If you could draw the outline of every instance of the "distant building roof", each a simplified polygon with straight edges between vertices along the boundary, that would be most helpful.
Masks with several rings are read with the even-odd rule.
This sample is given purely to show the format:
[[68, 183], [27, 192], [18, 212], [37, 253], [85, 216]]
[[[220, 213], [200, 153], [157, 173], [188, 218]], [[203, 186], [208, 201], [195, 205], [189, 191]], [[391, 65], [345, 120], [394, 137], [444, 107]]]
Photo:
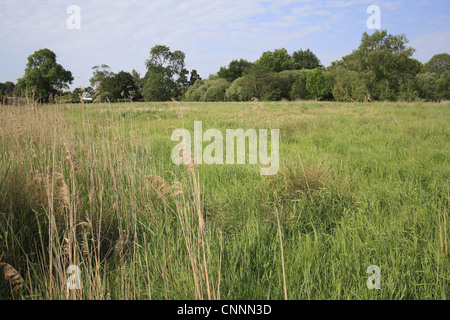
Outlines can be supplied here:
[[81, 98], [83, 100], [92, 100], [92, 99], [91, 95], [87, 92], [83, 92]]

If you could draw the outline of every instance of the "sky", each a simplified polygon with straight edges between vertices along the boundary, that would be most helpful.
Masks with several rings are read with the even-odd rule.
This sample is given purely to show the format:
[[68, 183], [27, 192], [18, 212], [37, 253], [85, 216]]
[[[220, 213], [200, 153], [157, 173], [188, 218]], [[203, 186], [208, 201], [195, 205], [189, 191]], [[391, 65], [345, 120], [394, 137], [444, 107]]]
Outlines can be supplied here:
[[[311, 49], [325, 67], [349, 54], [359, 46], [363, 32], [374, 33], [374, 29], [368, 29], [367, 21], [373, 13], [366, 11], [370, 5], [377, 5], [380, 9], [381, 29], [385, 29], [391, 34], [405, 34], [410, 41], [408, 45], [416, 49], [413, 57], [425, 63], [436, 53], [450, 53], [450, 0], [386, 1], [362, 0], [326, 0], [322, 1], [304, 0], [264, 0], [190, 0], [141, 1], [133, 0], [57, 0], [42, 1], [30, 0], [0, 0], [0, 82], [11, 81], [15, 83], [23, 76], [28, 56], [40, 49], [48, 48], [57, 54], [57, 62], [72, 73], [74, 79], [71, 89], [88, 86], [93, 73], [92, 66], [107, 64], [113, 72], [138, 70], [142, 76], [146, 73], [145, 62], [149, 57], [151, 48], [158, 44], [168, 46], [172, 51], [181, 50], [186, 54], [185, 64], [188, 70], [196, 70], [204, 79], [235, 59], [244, 59], [254, 62], [266, 51], [284, 48], [290, 53], [302, 49]], [[79, 8], [79, 15], [69, 9], [73, 4]]]

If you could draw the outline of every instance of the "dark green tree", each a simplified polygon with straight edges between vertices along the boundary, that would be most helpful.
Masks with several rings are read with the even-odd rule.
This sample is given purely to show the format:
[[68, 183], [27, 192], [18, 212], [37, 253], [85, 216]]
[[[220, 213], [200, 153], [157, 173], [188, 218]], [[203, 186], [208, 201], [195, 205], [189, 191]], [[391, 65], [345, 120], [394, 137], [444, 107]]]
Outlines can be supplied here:
[[440, 78], [442, 74], [446, 72], [450, 72], [450, 54], [446, 53], [442, 53], [440, 54], [436, 54], [424, 65], [423, 72], [436, 73]]
[[22, 92], [26, 92], [31, 98], [33, 95], [37, 99], [44, 102], [48, 101], [50, 95], [54, 95], [58, 93], [58, 89], [60, 90], [69, 84], [71, 84], [74, 79], [71, 72], [64, 69], [61, 65], [56, 62], [56, 54], [52, 51], [48, 49], [40, 49], [28, 57], [28, 61], [26, 67], [24, 76], [18, 80], [17, 85]]
[[142, 92], [145, 101], [168, 101], [172, 98], [176, 88], [174, 82], [170, 79], [166, 77], [162, 74], [152, 70], [149, 70], [146, 75], [144, 85]]
[[241, 77], [247, 68], [253, 64], [247, 61], [248, 60], [241, 59], [239, 60], [235, 60], [231, 61], [228, 67], [221, 67], [218, 73], [218, 76], [230, 82], [232, 82]]
[[437, 82], [437, 98], [440, 100], [450, 100], [450, 72], [446, 72], [441, 75], [441, 76]]
[[268, 68], [264, 66], [259, 64], [255, 64], [246, 69], [242, 78], [242, 84], [245, 88], [244, 91], [251, 93], [252, 98], [257, 98], [261, 100], [266, 94], [271, 85], [270, 80], [271, 82], [272, 71], [268, 69]]
[[408, 40], [404, 34], [398, 35], [394, 35], [388, 34], [386, 30], [377, 31], [370, 35], [364, 31], [360, 46], [349, 55], [345, 56], [340, 62], [333, 63], [332, 67], [336, 67], [340, 66], [350, 70], [355, 71], [359, 74], [369, 94], [375, 99], [382, 100], [396, 100], [400, 98], [409, 98], [413, 99], [416, 95], [414, 91], [414, 78], [420, 71], [422, 67], [421, 63], [415, 59], [411, 58], [414, 52], [413, 48], [407, 46]]
[[80, 103], [81, 101], [82, 94], [86, 91], [85, 89], [78, 87], [76, 88], [75, 88], [71, 94], [71, 102], [74, 103]]
[[289, 54], [286, 49], [282, 48], [283, 49], [277, 49], [273, 52], [269, 51], [263, 53], [259, 60], [255, 63], [275, 72], [280, 72], [286, 70], [293, 70], [293, 62], [292, 58]]
[[304, 51], [302, 50], [301, 50], [293, 52], [292, 57], [292, 59], [293, 69], [297, 70], [308, 69], [314, 69], [320, 67], [320, 61], [316, 55], [311, 51], [308, 49]]
[[14, 83], [10, 81], [6, 81], [5, 83], [0, 83], [0, 96], [12, 96], [14, 92], [15, 86], [15, 84]]
[[143, 86], [144, 82], [144, 80], [145, 79], [141, 78], [140, 73], [133, 69], [131, 73], [131, 74], [133, 78], [134, 86], [134, 90], [130, 91], [130, 95], [134, 96], [133, 97], [133, 101], [139, 101], [143, 98], [142, 93]]
[[197, 80], [202, 80], [201, 76], [199, 75], [195, 69], [191, 71], [191, 73], [189, 83], [190, 86], [194, 85]]
[[416, 74], [415, 81], [415, 88], [418, 93], [419, 97], [426, 100], [437, 100], [437, 94], [438, 96], [437, 87], [437, 81], [439, 80], [439, 76], [433, 72], [427, 72], [423, 73]]
[[178, 79], [176, 81], [177, 86], [179, 90], [179, 93], [181, 96], [185, 94], [186, 91], [190, 84], [189, 80], [188, 79], [189, 71], [186, 69], [184, 68], [180, 71]]
[[121, 99], [129, 99], [132, 94], [136, 92], [137, 88], [133, 76], [128, 72], [122, 71], [111, 77], [109, 77], [102, 80], [100, 87], [101, 97], [102, 101], [105, 101], [107, 97], [112, 103]]
[[150, 52], [150, 58], [146, 61], [147, 71], [144, 82], [143, 91], [144, 99], [150, 101], [162, 101], [177, 97], [180, 93], [180, 88], [179, 86], [181, 82], [186, 82], [184, 78], [186, 74], [184, 67], [185, 54], [181, 51], [177, 50], [172, 52], [169, 47], [162, 45], [155, 45]]

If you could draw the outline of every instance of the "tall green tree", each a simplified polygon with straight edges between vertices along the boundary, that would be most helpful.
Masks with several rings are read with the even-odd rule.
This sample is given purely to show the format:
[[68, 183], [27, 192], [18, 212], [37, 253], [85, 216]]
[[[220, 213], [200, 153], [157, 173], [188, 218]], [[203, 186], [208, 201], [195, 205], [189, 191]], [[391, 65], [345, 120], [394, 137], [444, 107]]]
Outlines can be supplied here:
[[191, 71], [190, 75], [189, 84], [190, 86], [194, 85], [197, 80], [202, 80], [201, 76], [198, 74], [197, 69], [196, 71], [195, 69]]
[[180, 71], [178, 79], [176, 80], [176, 84], [179, 90], [179, 94], [182, 95], [184, 95], [186, 91], [190, 84], [188, 79], [189, 71], [186, 69], [184, 68]]
[[218, 76], [230, 82], [234, 81], [238, 78], [242, 77], [242, 76], [246, 69], [252, 65], [252, 63], [247, 61], [248, 60], [241, 59], [239, 60], [235, 60], [231, 61], [228, 67], [221, 67], [218, 73]]
[[185, 69], [185, 54], [181, 51], [177, 50], [172, 52], [169, 47], [162, 45], [155, 45], [150, 52], [150, 58], [146, 60], [147, 72], [145, 76], [143, 91], [144, 99], [150, 101], [163, 101], [178, 96], [182, 87], [181, 82], [185, 83], [186, 70]]
[[308, 69], [314, 69], [320, 67], [320, 61], [316, 55], [309, 49], [308, 49], [304, 51], [300, 50], [293, 52], [292, 57], [292, 61], [293, 69], [297, 70]]
[[138, 90], [142, 90], [143, 84], [143, 78], [141, 78], [141, 76], [139, 72], [134, 69], [133, 69], [131, 73], [131, 74], [133, 78], [134, 84]]
[[374, 98], [380, 100], [396, 100], [401, 96], [405, 98], [417, 96], [414, 92], [414, 81], [415, 77], [420, 71], [422, 67], [421, 62], [411, 57], [415, 50], [407, 46], [408, 40], [404, 34], [396, 35], [388, 34], [386, 30], [377, 30], [371, 35], [365, 32], [363, 34], [360, 46], [349, 55], [345, 56], [342, 60], [333, 64], [333, 68], [340, 66], [350, 70], [355, 71], [360, 75], [368, 93]]
[[176, 88], [175, 84], [171, 79], [166, 77], [161, 73], [159, 73], [153, 70], [149, 70], [146, 75], [144, 85], [142, 92], [145, 101], [169, 101], [173, 96], [174, 92], [176, 92]]
[[142, 93], [143, 86], [144, 84], [144, 80], [141, 76], [140, 73], [133, 69], [131, 73], [131, 74], [133, 78], [134, 86], [134, 90], [130, 91], [130, 93], [133, 97], [133, 101], [139, 101], [143, 98]]
[[98, 87], [104, 79], [111, 78], [116, 75], [112, 72], [110, 67], [106, 64], [102, 64], [101, 66], [97, 65], [91, 68], [95, 71], [93, 71], [93, 75], [90, 79], [90, 83], [92, 87]]
[[264, 52], [260, 58], [256, 63], [257, 64], [275, 72], [280, 72], [286, 70], [293, 70], [293, 62], [292, 58], [289, 54], [286, 49], [282, 48], [283, 49], [277, 49], [272, 52], [268, 51]]
[[28, 61], [26, 67], [24, 76], [18, 80], [18, 86], [22, 92], [26, 92], [31, 97], [34, 93], [34, 97], [44, 102], [48, 101], [50, 95], [55, 95], [60, 90], [72, 83], [74, 79], [71, 72], [64, 69], [61, 65], [56, 62], [56, 54], [52, 51], [48, 49], [41, 49], [36, 51], [28, 57]]

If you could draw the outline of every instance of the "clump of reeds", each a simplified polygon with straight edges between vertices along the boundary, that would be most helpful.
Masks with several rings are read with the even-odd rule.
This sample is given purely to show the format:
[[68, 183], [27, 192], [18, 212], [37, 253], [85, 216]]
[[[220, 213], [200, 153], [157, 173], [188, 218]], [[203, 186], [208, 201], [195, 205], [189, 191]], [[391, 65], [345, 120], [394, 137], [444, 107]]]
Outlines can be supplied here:
[[4, 280], [9, 286], [11, 293], [14, 294], [24, 287], [25, 281], [17, 270], [9, 264], [7, 263], [0, 263], [0, 273], [3, 273], [3, 276]]

